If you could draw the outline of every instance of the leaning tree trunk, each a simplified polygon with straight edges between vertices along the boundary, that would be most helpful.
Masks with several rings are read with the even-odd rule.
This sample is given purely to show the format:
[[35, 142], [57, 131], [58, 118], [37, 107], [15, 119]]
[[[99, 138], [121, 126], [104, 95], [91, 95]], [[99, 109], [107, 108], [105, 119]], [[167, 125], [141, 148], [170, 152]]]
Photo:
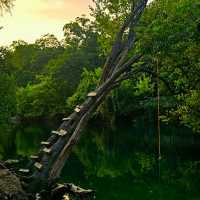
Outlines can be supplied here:
[[121, 81], [128, 79], [131, 75], [136, 73], [138, 69], [136, 70], [131, 66], [140, 60], [141, 55], [136, 55], [132, 57], [128, 56], [129, 52], [133, 49], [136, 39], [134, 29], [139, 20], [141, 15], [144, 11], [147, 4], [147, 0], [138, 0], [137, 3], [133, 3], [131, 9], [129, 16], [126, 18], [117, 35], [110, 55], [107, 59], [103, 69], [102, 75], [99, 82], [99, 86], [96, 87], [96, 90], [89, 93], [85, 101], [82, 105], [78, 105], [70, 116], [66, 118], [57, 131], [52, 131], [53, 135], [45, 142], [42, 142], [43, 147], [41, 149], [38, 156], [32, 156], [33, 161], [29, 163], [29, 167], [34, 166], [35, 168], [32, 178], [39, 181], [44, 180], [52, 181], [60, 176], [62, 170], [69, 156], [74, 145], [79, 141], [81, 134], [82, 129], [84, 128], [88, 121], [93, 111], [99, 106], [106, 96], [110, 91], [121, 83]]
[[[95, 91], [90, 92], [87, 96], [85, 102], [81, 105], [76, 106], [73, 113], [68, 117], [63, 119], [63, 122], [60, 126], [57, 131], [52, 131], [51, 137], [46, 141], [41, 143], [42, 147], [37, 155], [31, 156], [31, 161], [27, 167], [33, 172], [31, 176], [26, 177], [26, 181], [29, 180], [29, 191], [34, 192], [41, 190], [51, 183], [60, 176], [62, 170], [73, 148], [78, 142], [81, 136], [81, 132], [87, 123], [91, 115], [101, 103], [112, 89], [118, 86], [122, 81], [127, 79], [139, 72], [144, 70], [139, 67], [131, 67], [141, 59], [142, 55], [135, 55], [131, 58], [128, 53], [133, 49], [136, 39], [134, 29], [146, 7], [148, 0], [137, 0], [136, 3], [132, 3], [132, 5], [129, 16], [125, 20], [116, 36], [116, 38], [109, 57], [107, 59], [102, 71], [102, 75], [99, 81], [99, 85], [97, 86]], [[55, 191], [68, 190], [78, 196], [84, 195], [92, 192], [79, 189], [69, 184], [67, 184], [61, 187], [57, 187]], [[22, 172], [29, 172], [29, 170], [22, 170]], [[81, 195], [79, 191], [83, 191]], [[37, 187], [36, 191], [33, 190]]]

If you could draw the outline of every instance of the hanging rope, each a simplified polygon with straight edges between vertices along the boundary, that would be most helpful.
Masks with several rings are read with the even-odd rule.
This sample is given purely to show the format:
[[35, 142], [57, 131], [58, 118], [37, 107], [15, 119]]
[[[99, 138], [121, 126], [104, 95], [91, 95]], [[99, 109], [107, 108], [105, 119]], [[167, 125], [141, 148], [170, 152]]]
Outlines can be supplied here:
[[159, 62], [157, 58], [157, 142], [158, 148], [157, 146], [158, 150], [158, 160], [161, 160], [161, 144], [160, 129], [160, 88], [159, 73], [160, 73], [159, 70]]

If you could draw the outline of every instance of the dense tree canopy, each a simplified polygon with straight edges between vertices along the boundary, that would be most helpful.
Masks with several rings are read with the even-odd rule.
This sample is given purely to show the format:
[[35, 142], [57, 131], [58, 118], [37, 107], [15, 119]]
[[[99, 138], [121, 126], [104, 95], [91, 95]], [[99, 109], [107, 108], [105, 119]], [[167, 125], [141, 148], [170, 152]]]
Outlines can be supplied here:
[[[110, 49], [116, 33], [123, 20], [130, 8], [130, 4], [128, 0], [109, 1], [99, 0], [94, 1], [95, 6], [91, 10], [91, 14], [95, 20], [91, 20], [83, 16], [76, 18], [75, 20], [64, 25], [63, 29], [64, 33], [64, 39], [60, 41], [52, 34], [47, 34], [36, 40], [34, 44], [29, 44], [23, 41], [15, 41], [9, 48], [0, 50], [8, 53], [2, 55], [4, 60], [2, 62], [6, 63], [6, 67], [1, 67], [5, 72], [0, 75], [4, 77], [4, 83], [8, 82], [13, 91], [9, 94], [17, 99], [17, 113], [24, 117], [36, 117], [53, 116], [66, 113], [76, 104], [82, 101], [88, 91], [94, 88], [101, 73], [101, 65]], [[105, 104], [99, 111], [104, 117], [108, 115], [110, 120], [113, 117], [124, 115], [130, 116], [130, 113], [150, 109], [154, 112], [156, 108], [156, 87], [157, 66], [160, 70], [160, 84], [162, 120], [167, 121], [174, 120], [192, 128], [196, 131], [200, 130], [199, 104], [198, 97], [200, 96], [199, 73], [200, 69], [199, 52], [200, 31], [199, 28], [199, 1], [181, 0], [173, 1], [155, 0], [149, 4], [143, 17], [136, 31], [137, 36], [136, 51], [143, 53], [143, 62], [140, 64], [145, 66], [146, 71], [142, 72], [132, 80], [125, 81], [122, 85], [109, 96]], [[16, 87], [16, 96], [14, 91]]]

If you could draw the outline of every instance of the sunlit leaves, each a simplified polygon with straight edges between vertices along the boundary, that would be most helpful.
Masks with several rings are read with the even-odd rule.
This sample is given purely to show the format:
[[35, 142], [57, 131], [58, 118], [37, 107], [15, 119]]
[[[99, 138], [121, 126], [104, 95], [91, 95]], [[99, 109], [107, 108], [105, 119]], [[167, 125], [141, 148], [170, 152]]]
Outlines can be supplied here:
[[43, 49], [44, 48], [57, 48], [61, 47], [61, 45], [57, 38], [52, 34], [46, 34], [44, 35], [39, 39], [36, 40], [35, 44], [39, 46], [39, 47]]
[[67, 106], [68, 108], [72, 108], [77, 104], [81, 104], [85, 99], [87, 95], [90, 91], [93, 91], [98, 83], [99, 78], [101, 74], [101, 70], [102, 69], [98, 68], [93, 71], [89, 71], [85, 68], [82, 74], [80, 83], [75, 93], [69, 98], [68, 98], [67, 102]]
[[67, 83], [61, 84], [55, 82], [49, 77], [41, 77], [39, 83], [32, 85], [28, 84], [27, 86], [23, 88], [19, 88], [17, 92], [17, 104], [18, 114], [22, 115], [22, 116], [27, 118], [30, 117], [53, 116], [57, 114], [58, 113], [64, 113], [65, 99], [67, 95], [62, 95], [61, 91], [63, 90], [63, 86], [66, 90], [66, 94], [68, 90], [69, 91], [67, 88]]

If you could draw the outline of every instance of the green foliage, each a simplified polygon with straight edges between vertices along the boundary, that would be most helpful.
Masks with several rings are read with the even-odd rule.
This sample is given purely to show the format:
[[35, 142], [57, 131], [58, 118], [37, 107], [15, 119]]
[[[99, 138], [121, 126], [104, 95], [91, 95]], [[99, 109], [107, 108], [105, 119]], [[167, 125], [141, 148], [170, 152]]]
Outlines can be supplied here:
[[95, 4], [94, 8], [91, 8], [91, 14], [95, 19], [95, 27], [97, 31], [99, 34], [98, 41], [100, 45], [101, 49], [103, 55], [107, 55], [110, 52], [112, 44], [115, 38], [115, 36], [119, 28], [122, 23], [130, 10], [130, 2], [127, 0], [94, 0], [94, 4]]
[[22, 41], [15, 41], [11, 44], [10, 48], [11, 48], [10, 58], [9, 59], [12, 64], [15, 68], [14, 72], [18, 86], [25, 86], [29, 83], [35, 83], [36, 81], [36, 76], [45, 72], [45, 67], [48, 63], [48, 62], [56, 57], [63, 52], [63, 48], [60, 46], [58, 46], [58, 42], [55, 37], [55, 36], [46, 34], [48, 35], [46, 35], [41, 37], [40, 39], [36, 40], [36, 44], [27, 44], [26, 42]]
[[35, 42], [36, 45], [42, 49], [46, 49], [49, 48], [53, 50], [57, 48], [61, 48], [61, 45], [57, 38], [52, 34], [47, 34], [43, 35], [39, 40], [38, 38]]
[[[162, 78], [160, 82], [161, 100], [161, 107], [167, 112], [163, 112], [162, 119], [168, 119], [179, 120], [187, 126], [191, 127], [195, 131], [199, 131], [200, 118], [198, 112], [199, 105], [196, 97], [199, 96], [199, 72], [200, 68], [198, 52], [200, 51], [199, 46], [200, 37], [199, 24], [199, 4], [198, 0], [192, 2], [188, 0], [170, 1], [156, 0], [150, 3], [136, 30], [139, 39], [137, 43], [136, 50], [144, 53], [144, 60], [155, 73], [158, 64]], [[150, 108], [155, 109], [157, 102], [156, 98], [155, 77], [151, 74], [144, 75], [148, 78], [143, 80], [142, 75], [136, 86], [136, 81], [125, 81], [117, 92], [113, 92], [109, 106], [111, 112], [115, 111], [115, 115], [120, 114], [124, 114], [135, 110], [139, 108]], [[95, 18], [95, 26], [100, 34], [98, 38], [103, 54], [108, 54], [115, 35], [128, 10], [130, 9], [128, 1], [111, 1], [95, 0], [96, 8], [92, 9], [92, 14]], [[196, 96], [192, 95], [195, 90]], [[138, 105], [136, 107], [130, 105]], [[107, 102], [110, 102], [108, 97]]]
[[9, 53], [6, 49], [2, 48], [0, 50], [0, 124], [8, 123], [10, 121], [10, 117], [15, 113], [15, 107], [16, 103], [15, 92], [16, 87], [14, 78], [11, 73], [12, 69], [12, 68], [7, 60], [7, 56]]
[[15, 112], [16, 101], [15, 96], [15, 82], [12, 76], [7, 75], [9, 74], [4, 74], [0, 73], [0, 123], [4, 123], [3, 122], [7, 123], [9, 122], [11, 117]]
[[[5, 58], [3, 62], [10, 67], [0, 67], [5, 72], [1, 76], [6, 88], [9, 84], [13, 89], [11, 97], [17, 87], [17, 100], [18, 114], [28, 117], [37, 117], [60, 114], [71, 110], [75, 105], [83, 102], [88, 92], [95, 89], [101, 72], [100, 66], [102, 66], [103, 61], [110, 50], [116, 33], [130, 9], [130, 0], [94, 0], [94, 8], [91, 8], [91, 15], [96, 19], [92, 21], [84, 16], [78, 17], [75, 20], [64, 25], [63, 29], [64, 33], [64, 38], [61, 42], [53, 34], [47, 34], [36, 40], [34, 44], [29, 44], [23, 41], [14, 41], [12, 45], [7, 49], [1, 50]], [[178, 121], [196, 131], [200, 131], [200, 117], [198, 113], [199, 104], [198, 99], [200, 92], [199, 78], [200, 64], [199, 55], [200, 47], [199, 43], [200, 39], [199, 20], [199, 4], [198, 0], [191, 1], [187, 0], [169, 1], [171, 0], [154, 0], [148, 6], [139, 24], [135, 29], [137, 36], [136, 50], [130, 53], [131, 57], [135, 51], [144, 53], [143, 59], [141, 63], [146, 64], [153, 73], [140, 73], [131, 80], [124, 81], [119, 88], [113, 91], [107, 98], [105, 103], [97, 112], [111, 121], [117, 116], [130, 116], [130, 113], [151, 109], [153, 112], [157, 106], [156, 80], [157, 66], [160, 71], [160, 99], [162, 120], [167, 121]]]
[[0, 146], [0, 154], [5, 154], [4, 150], [5, 150], [3, 146], [6, 146], [6, 144], [9, 144], [12, 126], [11, 125], [11, 117], [13, 117], [16, 113], [16, 98], [15, 93], [16, 89], [15, 80], [12, 74], [11, 75], [12, 70], [12, 66], [10, 66], [7, 57], [9, 53], [7, 50], [8, 49], [0, 48], [0, 139], [2, 146]]
[[93, 71], [88, 71], [85, 67], [84, 69], [81, 78], [81, 80], [79, 86], [78, 85], [77, 89], [73, 95], [67, 99], [67, 108], [72, 108], [76, 105], [82, 103], [85, 99], [87, 95], [90, 91], [93, 91], [98, 83], [99, 78], [101, 74], [101, 69], [99, 68], [97, 68]]
[[140, 76], [137, 77], [136, 80], [128, 80], [123, 82], [120, 87], [113, 92], [111, 97], [112, 99], [112, 105], [115, 115], [127, 115], [135, 111], [135, 112], [139, 110], [144, 108], [144, 106], [141, 106], [142, 101], [147, 97], [149, 97], [149, 102], [153, 92], [153, 84], [152, 84], [150, 79], [144, 75]]
[[[176, 106], [170, 111], [173, 120], [175, 116], [186, 125], [192, 127], [195, 131], [199, 131], [200, 118], [198, 114], [198, 102], [195, 96], [199, 95], [199, 87], [200, 89], [199, 80], [200, 60], [197, 52], [199, 52], [200, 33], [198, 28], [200, 15], [199, 10], [200, 6], [199, 1], [196, 0], [192, 2], [188, 0], [168, 1], [157, 0], [152, 3], [143, 18], [137, 31], [141, 39], [138, 45], [144, 52], [152, 69], [156, 70], [157, 61], [160, 69], [160, 76], [165, 77], [172, 90], [174, 97], [176, 97]], [[166, 93], [166, 89], [162, 92]], [[167, 110], [167, 116], [169, 110]]]
[[[17, 92], [17, 106], [18, 114], [19, 114], [27, 118], [31, 117], [52, 116], [56, 115], [58, 113], [64, 113], [65, 101], [67, 94], [68, 90], [67, 86], [67, 82], [60, 84], [59, 82], [59, 84], [55, 82], [49, 77], [40, 77], [40, 82], [37, 84], [32, 85], [28, 84], [25, 88], [19, 88]], [[64, 95], [62, 92], [64, 89], [66, 92]]]
[[82, 71], [84, 67], [92, 69], [100, 65], [102, 59], [101, 59], [97, 42], [97, 33], [93, 31], [93, 27], [91, 21], [83, 16], [69, 23], [64, 26], [65, 38], [63, 41], [59, 41], [53, 34], [47, 34], [36, 40], [34, 44], [29, 44], [21, 40], [13, 42], [9, 49], [9, 54], [6, 56], [12, 68], [12, 75], [16, 82], [17, 92], [17, 113], [26, 118], [42, 117], [50, 115], [53, 116], [64, 113], [65, 104], [67, 97], [71, 96], [79, 83]]
[[[194, 128], [195, 132], [199, 130], [200, 119], [198, 114], [198, 104], [191, 94], [194, 91], [199, 94], [199, 73], [200, 69], [199, 56], [199, 44], [200, 40], [199, 21], [200, 13], [199, 11], [200, 5], [198, 0], [191, 1], [189, 0], [168, 1], [160, 0], [154, 0], [149, 5], [136, 30], [138, 41], [136, 45], [136, 50], [143, 53], [145, 62], [152, 71], [156, 72], [157, 64], [160, 70], [160, 75], [166, 82], [161, 82], [161, 106], [165, 107], [167, 116], [171, 116], [173, 120], [176, 119], [181, 121], [186, 125]], [[96, 8], [92, 9], [92, 13], [96, 20], [95, 22], [97, 29], [101, 34], [99, 41], [103, 52], [109, 52], [114, 36], [129, 8], [128, 1], [112, 1], [96, 0], [95, 2]], [[156, 93], [153, 89], [156, 80], [153, 75], [146, 73], [149, 78], [150, 84], [146, 85], [145, 81], [139, 85], [139, 90], [134, 93], [135, 82], [130, 86], [131, 82], [127, 82], [121, 86], [127, 88], [128, 87], [129, 93], [122, 89], [122, 92], [118, 92], [117, 97], [114, 102], [118, 107], [125, 108], [130, 111], [131, 110], [130, 106], [131, 102], [145, 108], [145, 106], [155, 108], [156, 104], [155, 97]], [[123, 94], [123, 99], [130, 99], [129, 103], [123, 103], [122, 96]], [[166, 105], [165, 101], [170, 102], [170, 104]], [[149, 99], [144, 101], [141, 97]], [[139, 93], [144, 89], [144, 93]], [[148, 90], [146, 92], [143, 87], [144, 87]], [[132, 96], [126, 95], [131, 93]], [[141, 98], [137, 98], [139, 94]], [[180, 95], [182, 98], [178, 98]], [[191, 101], [193, 105], [191, 106]]]
[[136, 153], [135, 153], [134, 157], [135, 163], [133, 165], [132, 170], [132, 174], [135, 176], [144, 176], [144, 175], [149, 173], [152, 172], [155, 166], [156, 160], [155, 161], [155, 156], [153, 155], [148, 155], [142, 152], [138, 152]]
[[146, 95], [151, 95], [153, 91], [154, 86], [152, 85], [151, 80], [150, 78], [145, 76], [144, 74], [141, 78], [140, 76], [139, 79], [136, 84], [136, 87], [135, 96]]
[[180, 95], [179, 94], [178, 99], [181, 103], [178, 107], [174, 114], [177, 115], [182, 122], [182, 123], [191, 128], [196, 132], [200, 132], [200, 104], [199, 100], [200, 96], [200, 91], [198, 90], [192, 90], [185, 95]]

